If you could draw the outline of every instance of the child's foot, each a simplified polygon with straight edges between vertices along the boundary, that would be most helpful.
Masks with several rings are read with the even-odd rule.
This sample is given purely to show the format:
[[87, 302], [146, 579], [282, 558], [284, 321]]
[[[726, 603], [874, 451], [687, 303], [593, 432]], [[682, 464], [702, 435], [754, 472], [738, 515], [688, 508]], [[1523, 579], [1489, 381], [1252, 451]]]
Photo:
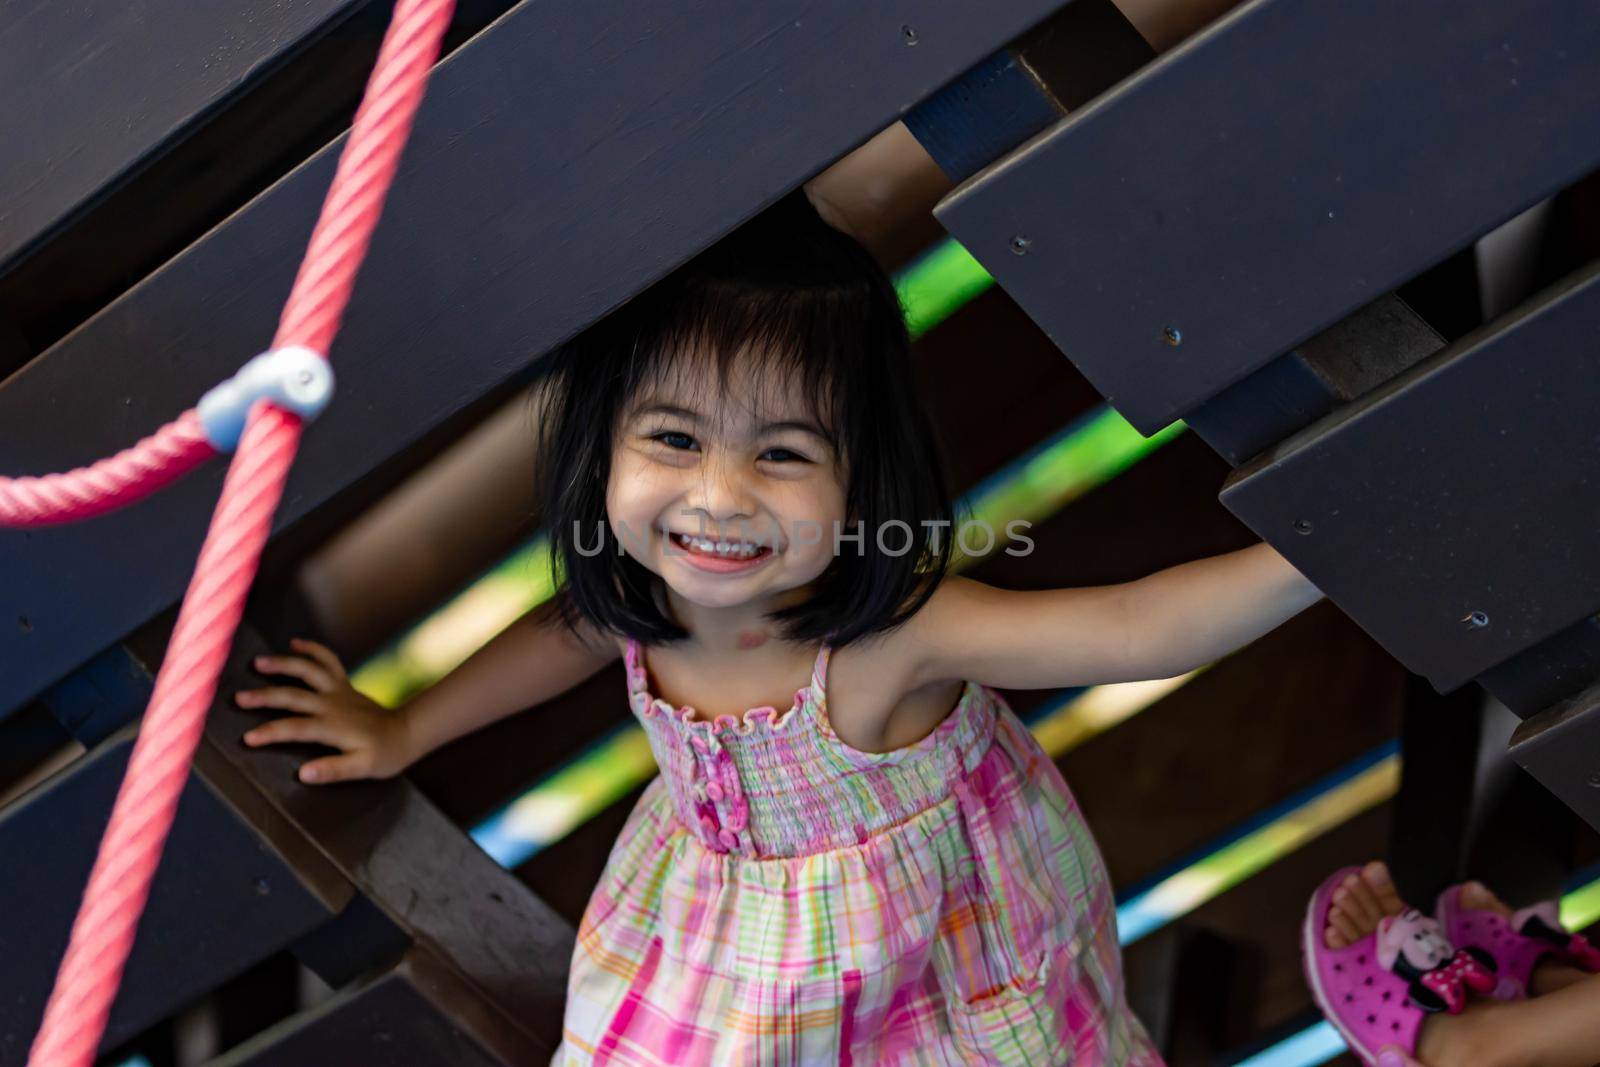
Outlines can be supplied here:
[[[1529, 996], [1537, 997], [1583, 980], [1589, 973], [1551, 956], [1545, 956], [1536, 963], [1527, 983]], [[1466, 911], [1478, 910], [1493, 913], [1510, 922], [1516, 913], [1481, 882], [1469, 881], [1462, 884], [1459, 891], [1459, 906]]]
[[1374, 861], [1345, 878], [1333, 895], [1333, 905], [1329, 912], [1329, 923], [1325, 933], [1325, 941], [1329, 948], [1339, 949], [1349, 946], [1375, 930], [1382, 917], [1400, 913], [1405, 907], [1383, 861]]
[[[1375, 861], [1347, 875], [1333, 892], [1322, 939], [1329, 949], [1341, 949], [1354, 945], [1377, 930], [1382, 918], [1401, 915], [1406, 909], [1384, 863]], [[1488, 1004], [1473, 1003], [1459, 1014], [1435, 1013], [1426, 1015], [1417, 1034], [1415, 1058], [1430, 1067], [1453, 1067], [1458, 1064], [1480, 1063], [1475, 1054], [1481, 1052], [1486, 1017], [1493, 1019]]]

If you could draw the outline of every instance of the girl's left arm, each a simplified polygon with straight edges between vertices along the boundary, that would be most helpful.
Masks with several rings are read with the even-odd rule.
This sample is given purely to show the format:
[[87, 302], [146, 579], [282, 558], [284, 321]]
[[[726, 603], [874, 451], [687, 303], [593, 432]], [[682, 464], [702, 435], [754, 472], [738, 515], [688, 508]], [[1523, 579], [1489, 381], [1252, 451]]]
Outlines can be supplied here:
[[1248, 644], [1321, 599], [1324, 595], [1268, 544], [1262, 542], [1241, 550], [1179, 565], [1118, 585], [1031, 591], [1004, 590], [958, 576], [943, 583], [912, 629], [916, 684], [960, 678], [1012, 689], [1050, 688], [1174, 677], [1211, 663]]

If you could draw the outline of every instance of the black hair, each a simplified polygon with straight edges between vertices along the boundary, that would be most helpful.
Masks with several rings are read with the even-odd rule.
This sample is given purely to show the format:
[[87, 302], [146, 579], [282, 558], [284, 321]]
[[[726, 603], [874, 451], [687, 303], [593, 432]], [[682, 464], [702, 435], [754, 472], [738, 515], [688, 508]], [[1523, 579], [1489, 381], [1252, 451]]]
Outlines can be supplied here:
[[[689, 635], [661, 609], [655, 573], [618, 549], [606, 518], [606, 494], [617, 422], [639, 391], [688, 357], [713, 359], [723, 389], [736, 362], [763, 374], [783, 374], [787, 385], [809, 401], [814, 420], [831, 436], [846, 484], [846, 534], [864, 530], [858, 552], [839, 551], [814, 584], [814, 596], [768, 613], [787, 640], [838, 646], [900, 625], [924, 605], [950, 566], [953, 508], [938, 438], [919, 398], [901, 304], [886, 272], [858, 242], [824, 222], [798, 190], [547, 356], [536, 408], [541, 521], [549, 535], [557, 612], [573, 628], [580, 620], [648, 644], [672, 642]], [[910, 527], [910, 548], [897, 556], [881, 551], [876, 532], [896, 519]], [[897, 526], [883, 536], [891, 550], [904, 544], [907, 531]], [[590, 530], [598, 531], [603, 549], [594, 552]]]

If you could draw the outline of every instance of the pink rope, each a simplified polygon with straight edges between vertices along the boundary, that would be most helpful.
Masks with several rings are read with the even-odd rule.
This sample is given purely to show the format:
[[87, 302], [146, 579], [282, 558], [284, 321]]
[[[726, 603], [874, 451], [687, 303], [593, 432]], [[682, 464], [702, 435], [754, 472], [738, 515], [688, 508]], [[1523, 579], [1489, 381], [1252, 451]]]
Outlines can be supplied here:
[[197, 415], [192, 409], [138, 444], [86, 468], [40, 477], [0, 478], [0, 526], [39, 526], [87, 519], [132, 503], [175, 480], [217, 454], [204, 435]]
[[[399, 4], [340, 160], [340, 166], [280, 322], [273, 348], [296, 343], [325, 354], [336, 333], [373, 226], [366, 213], [378, 211], [388, 189], [443, 32], [428, 21], [435, 5], [428, 5], [422, 16], [402, 22]], [[69, 472], [33, 477], [0, 477], [0, 527], [37, 526], [84, 520], [139, 501], [217, 454], [202, 436], [192, 410], [152, 436], [108, 459]], [[447, 26], [453, 3], [445, 8], [443, 25]]]
[[[32, 1067], [89, 1067], [95, 1056], [202, 729], [301, 436], [300, 418], [266, 402], [254, 404], [205, 540], [90, 878], [29, 1062]], [[282, 314], [273, 347], [297, 343], [326, 354], [336, 333], [454, 5], [454, 0], [399, 0], [298, 277]], [[191, 426], [192, 411], [173, 426]], [[167, 477], [168, 468], [156, 468], [153, 477]]]

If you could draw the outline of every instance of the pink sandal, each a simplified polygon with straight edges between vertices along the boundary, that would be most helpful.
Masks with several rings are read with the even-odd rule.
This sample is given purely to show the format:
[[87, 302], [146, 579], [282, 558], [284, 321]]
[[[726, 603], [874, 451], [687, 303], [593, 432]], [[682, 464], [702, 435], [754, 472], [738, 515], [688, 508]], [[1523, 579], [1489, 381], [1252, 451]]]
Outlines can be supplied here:
[[1497, 986], [1493, 959], [1486, 954], [1453, 948], [1436, 921], [1413, 909], [1380, 920], [1377, 930], [1344, 949], [1327, 948], [1324, 937], [1334, 892], [1345, 878], [1360, 868], [1348, 867], [1331, 874], [1311, 898], [1303, 928], [1302, 951], [1305, 973], [1315, 1002], [1355, 1055], [1365, 1064], [1374, 1065], [1380, 1048], [1393, 1045], [1414, 1056], [1421, 1024], [1428, 1013], [1444, 1011], [1455, 1015], [1464, 1008], [1469, 990], [1486, 993]]
[[1449, 940], [1456, 945], [1475, 948], [1493, 958], [1500, 978], [1492, 996], [1505, 1000], [1526, 998], [1533, 969], [1546, 956], [1591, 973], [1600, 973], [1600, 950], [1579, 934], [1569, 933], [1560, 923], [1557, 903], [1550, 900], [1515, 912], [1509, 919], [1493, 911], [1464, 908], [1459, 900], [1463, 886], [1455, 884], [1439, 894], [1434, 915]]

